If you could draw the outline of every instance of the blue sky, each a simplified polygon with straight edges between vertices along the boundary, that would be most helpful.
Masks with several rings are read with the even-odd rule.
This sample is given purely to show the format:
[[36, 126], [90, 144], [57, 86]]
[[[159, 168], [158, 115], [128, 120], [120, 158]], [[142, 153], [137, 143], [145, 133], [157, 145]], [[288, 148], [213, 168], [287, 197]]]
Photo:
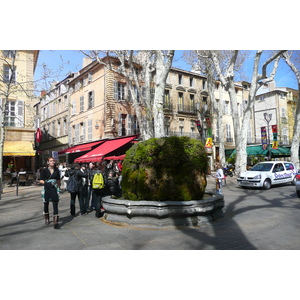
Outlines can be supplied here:
[[[55, 50], [51, 51], [47, 50], [41, 50], [39, 56], [38, 63], [35, 74], [35, 81], [37, 81], [37, 91], [41, 90], [44, 86], [44, 80], [41, 80], [43, 72], [43, 65], [44, 63], [51, 72], [52, 76], [46, 79], [48, 82], [57, 81], [61, 80], [66, 77], [68, 73], [73, 72], [79, 71], [82, 67], [82, 60], [84, 56], [79, 50]], [[275, 79], [277, 87], [288, 87], [292, 88], [297, 89], [297, 82], [295, 76], [285, 62], [281, 60], [276, 75]], [[175, 53], [175, 57], [173, 61], [173, 66], [179, 68], [186, 70], [190, 70], [190, 67], [183, 61], [182, 56], [182, 51], [176, 49]], [[253, 57], [254, 56], [250, 57], [245, 70], [247, 75], [250, 76], [246, 80], [250, 81], [252, 72], [253, 62]], [[254, 51], [251, 51], [252, 55], [254, 55]]]

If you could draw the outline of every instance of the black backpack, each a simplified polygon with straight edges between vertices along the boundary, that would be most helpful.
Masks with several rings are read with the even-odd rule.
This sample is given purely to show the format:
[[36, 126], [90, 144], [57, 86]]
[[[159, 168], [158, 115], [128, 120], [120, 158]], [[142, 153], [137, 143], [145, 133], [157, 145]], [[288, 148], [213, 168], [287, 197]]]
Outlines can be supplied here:
[[69, 177], [67, 184], [67, 191], [70, 193], [74, 193], [78, 192], [78, 184], [76, 178], [76, 172], [75, 174]]

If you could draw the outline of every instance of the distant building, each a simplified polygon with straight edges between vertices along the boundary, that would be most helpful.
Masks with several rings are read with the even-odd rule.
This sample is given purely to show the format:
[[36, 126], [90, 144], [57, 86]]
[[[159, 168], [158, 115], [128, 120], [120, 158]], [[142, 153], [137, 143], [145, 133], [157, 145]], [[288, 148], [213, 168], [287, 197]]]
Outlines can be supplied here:
[[34, 86], [33, 77], [37, 62], [39, 50], [2, 50], [0, 53], [0, 100], [2, 108], [4, 111], [4, 129], [4, 133], [5, 135], [3, 153], [3, 171], [10, 165], [13, 164], [13, 169], [18, 170], [22, 168], [27, 170], [34, 171], [35, 167], [35, 152], [33, 148], [34, 144], [34, 114], [33, 106], [35, 101], [35, 97], [33, 92]]

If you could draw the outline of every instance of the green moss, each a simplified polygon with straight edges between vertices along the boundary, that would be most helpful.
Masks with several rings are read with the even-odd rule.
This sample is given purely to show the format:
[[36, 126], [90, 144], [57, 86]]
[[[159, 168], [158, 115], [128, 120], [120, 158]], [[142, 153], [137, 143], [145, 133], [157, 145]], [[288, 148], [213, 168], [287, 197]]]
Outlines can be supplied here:
[[144, 142], [140, 142], [127, 151], [123, 166], [123, 170], [122, 189], [124, 198], [132, 200], [177, 201], [197, 199], [201, 199], [204, 193], [206, 185], [206, 179], [205, 174], [208, 164], [208, 160], [203, 145], [200, 141], [191, 139], [187, 137], [170, 137], [158, 139], [154, 138]]

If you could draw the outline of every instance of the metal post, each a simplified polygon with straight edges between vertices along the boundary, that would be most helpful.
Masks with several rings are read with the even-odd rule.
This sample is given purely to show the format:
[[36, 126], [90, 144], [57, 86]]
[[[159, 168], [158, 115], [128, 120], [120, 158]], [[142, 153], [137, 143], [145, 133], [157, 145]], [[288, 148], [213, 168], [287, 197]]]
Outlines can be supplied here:
[[19, 180], [19, 174], [17, 174], [17, 179], [16, 192], [16, 196], [18, 196], [18, 192]]
[[271, 152], [270, 137], [270, 131], [269, 124], [272, 118], [272, 114], [264, 113], [264, 118], [267, 123], [267, 128], [268, 128], [267, 132], [268, 136], [267, 138], [268, 142], [268, 159], [270, 162], [271, 158]]

